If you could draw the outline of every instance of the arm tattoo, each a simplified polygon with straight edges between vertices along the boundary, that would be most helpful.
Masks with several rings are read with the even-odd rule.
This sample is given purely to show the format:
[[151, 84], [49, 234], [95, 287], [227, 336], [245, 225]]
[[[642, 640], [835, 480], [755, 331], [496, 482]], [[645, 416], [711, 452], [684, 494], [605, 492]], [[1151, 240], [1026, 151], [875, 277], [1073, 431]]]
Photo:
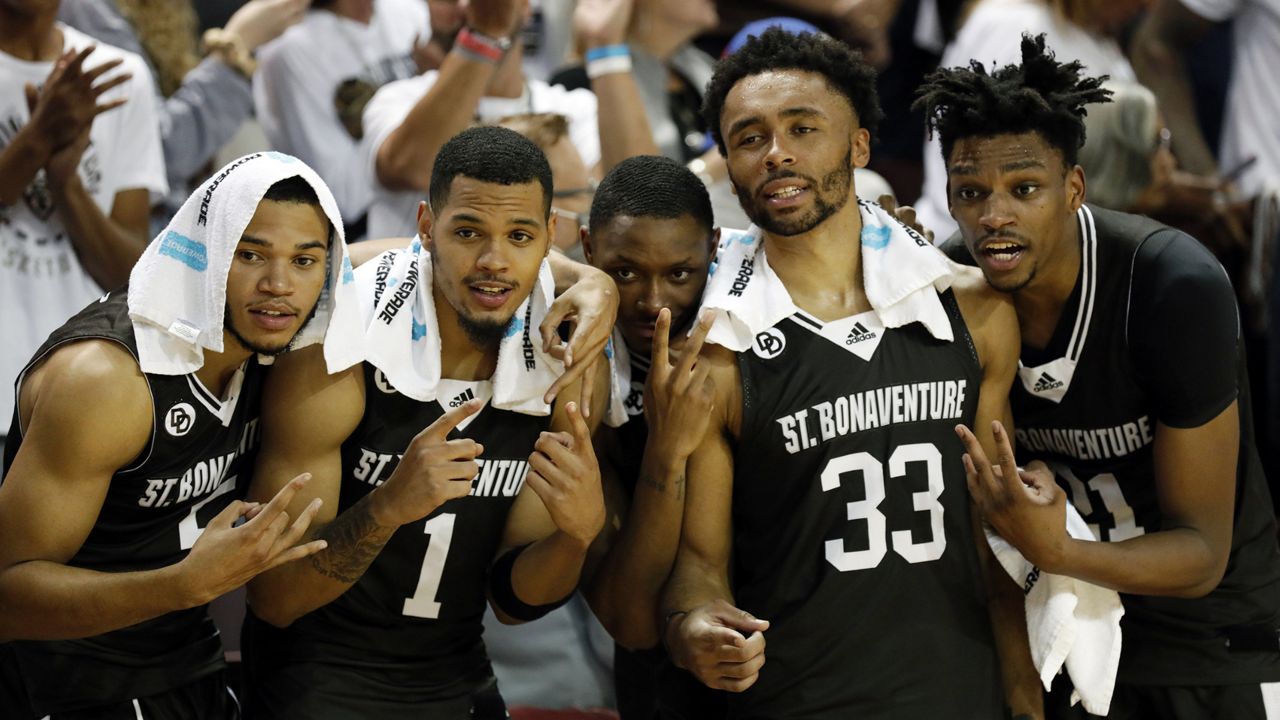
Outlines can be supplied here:
[[369, 510], [368, 503], [370, 496], [366, 496], [321, 530], [320, 537], [328, 542], [328, 548], [311, 556], [311, 563], [316, 572], [344, 583], [354, 583], [359, 579], [390, 538], [395, 529], [381, 526], [375, 522]]
[[[640, 482], [652, 488], [660, 493], [666, 493], [669, 484], [660, 476], [655, 476], [650, 473], [641, 473], [638, 479]], [[686, 478], [684, 473], [680, 473], [674, 480], [672, 484], [676, 495], [676, 499], [682, 499], [684, 495]]]

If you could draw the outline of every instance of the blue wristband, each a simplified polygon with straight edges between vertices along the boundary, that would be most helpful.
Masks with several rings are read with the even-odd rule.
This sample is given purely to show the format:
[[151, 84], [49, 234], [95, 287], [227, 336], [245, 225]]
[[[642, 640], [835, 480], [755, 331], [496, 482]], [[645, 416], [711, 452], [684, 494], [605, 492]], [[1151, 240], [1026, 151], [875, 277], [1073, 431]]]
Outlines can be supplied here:
[[597, 60], [613, 57], [630, 57], [630, 50], [628, 44], [616, 44], [606, 46], [588, 49], [585, 54], [585, 59], [588, 63]]

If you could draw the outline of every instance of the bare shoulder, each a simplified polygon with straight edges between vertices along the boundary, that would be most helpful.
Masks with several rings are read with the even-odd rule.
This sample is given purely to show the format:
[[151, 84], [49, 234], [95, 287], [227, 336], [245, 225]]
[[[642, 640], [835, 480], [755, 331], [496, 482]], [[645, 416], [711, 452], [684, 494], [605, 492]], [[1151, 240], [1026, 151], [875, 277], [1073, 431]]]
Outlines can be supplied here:
[[364, 413], [364, 386], [363, 363], [332, 374], [328, 372], [321, 344], [282, 354], [272, 366], [264, 390], [261, 410], [265, 432], [272, 434], [288, 428], [296, 429], [302, 442], [309, 435], [314, 439], [329, 436], [328, 430], [332, 430], [344, 440], [354, 428]]
[[965, 266], [961, 266], [956, 272], [952, 288], [964, 319], [971, 332], [996, 332], [1002, 334], [1013, 333], [1016, 340], [1017, 326], [1017, 317], [1011, 294], [998, 291], [990, 286], [979, 269]]
[[709, 376], [715, 387], [715, 405], [713, 422], [720, 422], [722, 431], [727, 431], [736, 437], [741, 425], [741, 379], [736, 352], [722, 346], [708, 343], [702, 347], [698, 363], [709, 363]]
[[69, 457], [82, 457], [94, 464], [122, 466], [140, 454], [149, 440], [153, 422], [152, 398], [147, 381], [135, 359], [123, 346], [108, 340], [84, 340], [59, 347], [32, 370], [22, 384], [19, 396], [19, 407], [24, 429], [24, 447], [29, 439], [45, 453], [67, 452]]

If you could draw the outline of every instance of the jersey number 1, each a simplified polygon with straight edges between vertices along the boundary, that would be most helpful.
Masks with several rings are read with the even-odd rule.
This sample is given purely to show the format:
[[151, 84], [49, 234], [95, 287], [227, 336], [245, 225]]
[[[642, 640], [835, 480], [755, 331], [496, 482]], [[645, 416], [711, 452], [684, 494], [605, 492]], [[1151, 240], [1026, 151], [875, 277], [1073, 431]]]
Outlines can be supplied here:
[[[842, 476], [856, 472], [861, 475], [865, 490], [865, 499], [847, 503], [847, 520], [866, 520], [868, 533], [867, 550], [848, 551], [842, 539], [826, 540], [825, 557], [832, 565], [842, 572], [870, 569], [878, 565], [887, 552], [886, 517], [878, 508], [886, 496], [885, 466], [869, 453], [860, 452], [831, 458], [819, 476], [823, 492], [839, 489]], [[898, 530], [888, 533], [895, 552], [911, 563], [931, 561], [941, 557], [947, 545], [943, 524], [944, 508], [938, 500], [944, 489], [941, 453], [933, 444], [917, 443], [897, 447], [889, 458], [888, 467], [890, 479], [905, 477], [907, 463], [920, 462], [927, 466], [927, 489], [911, 494], [915, 511], [929, 513], [931, 537], [927, 542], [913, 542], [911, 530]]]
[[430, 536], [413, 597], [405, 598], [402, 611], [404, 615], [430, 619], [438, 619], [442, 605], [436, 599], [455, 524], [456, 514], [448, 513], [433, 517], [425, 523], [424, 532]]

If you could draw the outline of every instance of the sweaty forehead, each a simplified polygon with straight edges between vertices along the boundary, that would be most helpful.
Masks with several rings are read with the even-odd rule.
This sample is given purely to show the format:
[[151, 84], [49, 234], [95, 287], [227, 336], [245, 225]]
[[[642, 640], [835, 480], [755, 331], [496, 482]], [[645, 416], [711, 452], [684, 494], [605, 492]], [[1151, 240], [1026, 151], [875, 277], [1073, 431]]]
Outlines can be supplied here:
[[479, 216], [487, 220], [497, 222], [507, 222], [517, 218], [528, 219], [537, 219], [539, 225], [546, 225], [544, 188], [536, 180], [525, 183], [509, 185], [487, 182], [459, 175], [452, 181], [449, 194], [444, 206], [437, 210], [438, 219], [445, 221], [457, 216]]
[[604, 225], [592, 239], [595, 251], [603, 259], [624, 255], [633, 260], [642, 260], [658, 264], [678, 262], [690, 259], [705, 259], [710, 253], [709, 231], [705, 230], [692, 215], [686, 215], [676, 218], [637, 217], [617, 216]]
[[737, 119], [751, 116], [770, 117], [775, 116], [789, 109], [810, 108], [836, 118], [853, 111], [851, 102], [820, 73], [797, 69], [772, 70], [746, 76], [734, 84], [726, 97], [721, 122], [726, 128]]
[[1027, 133], [968, 137], [957, 140], [953, 146], [947, 171], [953, 175], [997, 171], [1011, 171], [1038, 167], [1047, 169], [1060, 167], [1063, 162], [1062, 154], [1042, 138], [1038, 133]]

